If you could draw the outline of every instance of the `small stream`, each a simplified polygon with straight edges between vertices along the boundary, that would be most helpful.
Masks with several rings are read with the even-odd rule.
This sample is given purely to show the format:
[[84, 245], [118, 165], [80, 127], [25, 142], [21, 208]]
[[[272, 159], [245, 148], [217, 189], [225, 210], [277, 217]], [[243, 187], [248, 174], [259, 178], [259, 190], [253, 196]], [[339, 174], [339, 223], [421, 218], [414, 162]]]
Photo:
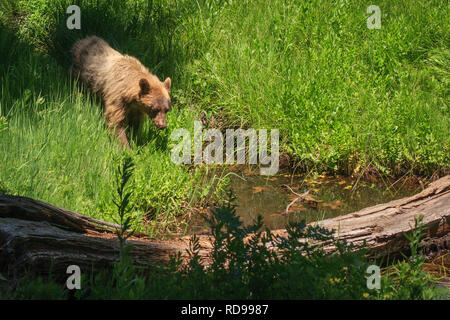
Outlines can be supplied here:
[[[370, 206], [413, 195], [421, 190], [420, 185], [409, 183], [405, 180], [392, 181], [384, 180], [370, 181], [348, 177], [317, 175], [294, 175], [282, 173], [272, 176], [264, 176], [259, 174], [259, 170], [252, 171], [247, 169], [230, 172], [226, 175], [230, 178], [230, 187], [235, 197], [236, 212], [246, 226], [255, 221], [258, 215], [262, 215], [264, 225], [273, 230], [284, 228], [287, 223], [304, 220], [308, 223], [338, 216], [357, 211]], [[208, 229], [205, 224], [198, 221], [192, 226], [189, 233], [205, 233]], [[289, 208], [288, 215], [286, 209], [290, 203], [309, 190], [305, 202], [296, 201]]]
[[[408, 185], [404, 182], [386, 181], [371, 182], [345, 177], [328, 177], [324, 175], [312, 176], [281, 174], [274, 176], [262, 176], [245, 170], [244, 174], [232, 175], [230, 187], [236, 197], [237, 212], [245, 225], [252, 223], [259, 214], [263, 216], [265, 225], [271, 229], [278, 229], [283, 228], [290, 221], [306, 220], [307, 223], [334, 217], [357, 211], [367, 207], [412, 195], [421, 190], [419, 185]], [[290, 206], [287, 215], [285, 210], [290, 203], [309, 190], [309, 193], [305, 196], [306, 200], [302, 202], [296, 201]]]

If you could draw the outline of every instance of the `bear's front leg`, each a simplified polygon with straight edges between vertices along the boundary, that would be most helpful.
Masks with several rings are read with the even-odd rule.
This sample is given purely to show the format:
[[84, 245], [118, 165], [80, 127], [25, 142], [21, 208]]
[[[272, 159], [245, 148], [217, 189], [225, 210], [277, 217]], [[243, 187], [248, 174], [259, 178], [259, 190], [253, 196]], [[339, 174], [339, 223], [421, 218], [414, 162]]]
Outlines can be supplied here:
[[118, 138], [121, 144], [122, 148], [126, 148], [128, 152], [129, 151], [131, 150], [128, 139], [126, 133], [126, 126], [123, 125], [123, 124], [119, 124], [114, 127], [115, 126], [110, 126], [110, 132], [115, 134], [116, 138]]
[[106, 104], [105, 109], [105, 115], [109, 129], [110, 129], [110, 133], [115, 135], [121, 143], [122, 148], [126, 148], [130, 152], [130, 147], [128, 139], [126, 133], [126, 113], [124, 108], [122, 105], [110, 104]]

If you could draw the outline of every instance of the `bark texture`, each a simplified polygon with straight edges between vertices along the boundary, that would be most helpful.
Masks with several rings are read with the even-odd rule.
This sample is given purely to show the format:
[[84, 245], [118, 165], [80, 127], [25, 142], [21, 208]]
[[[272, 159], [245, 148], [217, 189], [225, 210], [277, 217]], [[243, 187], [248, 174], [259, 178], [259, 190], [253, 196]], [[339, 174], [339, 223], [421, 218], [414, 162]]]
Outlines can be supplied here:
[[[114, 233], [118, 225], [98, 220], [30, 198], [6, 195], [0, 195], [0, 273], [19, 276], [24, 270], [45, 274], [51, 269], [53, 274], [65, 275], [68, 265], [77, 265], [86, 270], [101, 270], [119, 259], [119, 243]], [[335, 230], [335, 237], [359, 245], [365, 241], [370, 250], [370, 254], [376, 258], [392, 257], [408, 250], [409, 244], [403, 234], [414, 230], [414, 216], [423, 215], [428, 235], [421, 241], [426, 249], [433, 251], [450, 248], [450, 175], [433, 182], [421, 192], [413, 196], [366, 208], [357, 212], [318, 222], [321, 226]], [[128, 241], [132, 244], [131, 255], [137, 267], [150, 267], [169, 260], [170, 255], [178, 253], [185, 257], [190, 238], [189, 236], [162, 241], [147, 238], [142, 234], [137, 234]], [[212, 248], [210, 236], [200, 235], [199, 241], [202, 248], [201, 255], [207, 258]], [[286, 230], [276, 230], [272, 233], [281, 236], [286, 236]]]

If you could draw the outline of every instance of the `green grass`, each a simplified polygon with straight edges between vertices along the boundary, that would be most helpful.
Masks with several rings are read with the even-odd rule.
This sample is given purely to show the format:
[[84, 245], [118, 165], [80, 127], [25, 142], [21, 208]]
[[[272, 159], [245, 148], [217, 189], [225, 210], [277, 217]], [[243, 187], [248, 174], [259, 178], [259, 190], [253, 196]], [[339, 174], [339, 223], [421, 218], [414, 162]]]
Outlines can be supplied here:
[[[1, 65], [0, 138], [0, 192], [25, 196], [44, 201], [100, 219], [111, 220], [110, 216], [114, 209], [111, 199], [114, 189], [114, 172], [123, 155], [117, 142], [111, 139], [103, 119], [100, 103], [92, 100], [90, 95], [82, 92], [70, 79], [67, 73], [51, 57], [33, 53], [33, 49], [23, 44], [3, 28], [0, 37], [2, 43], [0, 47]], [[184, 231], [183, 221], [177, 220], [178, 214], [187, 213], [186, 208], [208, 201], [214, 194], [212, 180], [216, 175], [214, 169], [190, 168], [177, 165], [172, 162], [167, 141], [171, 131], [177, 127], [193, 127], [194, 115], [187, 109], [169, 114], [170, 129], [164, 132], [157, 131], [147, 122], [130, 156], [136, 165], [134, 178], [130, 183], [135, 192], [130, 202], [135, 209], [133, 215], [139, 230], [155, 236], [165, 233]]]
[[[428, 176], [448, 172], [450, 160], [449, 135], [449, 42], [448, 6], [443, 1], [378, 1], [382, 16], [380, 31], [366, 28], [366, 4], [359, 1], [275, 1], [175, 0], [135, 1], [3, 0], [0, 6], [0, 60], [1, 90], [0, 113], [0, 191], [32, 197], [102, 219], [110, 215], [113, 172], [122, 155], [115, 142], [111, 140], [104, 125], [100, 104], [71, 81], [67, 71], [70, 65], [70, 48], [75, 40], [93, 34], [102, 37], [121, 51], [136, 56], [161, 78], [172, 77], [174, 109], [168, 117], [169, 130], [157, 133], [149, 123], [139, 135], [132, 156], [135, 167], [132, 204], [136, 209], [135, 216], [145, 221], [150, 233], [155, 235], [173, 225], [176, 216], [185, 208], [209, 199], [212, 187], [210, 177], [201, 169], [183, 168], [170, 162], [170, 145], [166, 143], [172, 129], [183, 127], [192, 130], [194, 121], [204, 114], [210, 126], [219, 128], [242, 127], [280, 129], [281, 151], [286, 153], [305, 170], [335, 172], [351, 174], [356, 168], [373, 168], [384, 174], [397, 175], [408, 173]], [[80, 5], [82, 14], [82, 30], [66, 29], [66, 8], [72, 4]]]
[[448, 7], [440, 1], [377, 1], [382, 13], [382, 30], [369, 30], [366, 26], [366, 4], [360, 1], [258, 1], [238, 1], [225, 7], [209, 22], [205, 39], [209, 44], [209, 49], [193, 67], [200, 105], [214, 113], [221, 112], [226, 114], [230, 124], [249, 127], [280, 128], [284, 138], [282, 150], [292, 155], [307, 169], [349, 173], [359, 164], [364, 167], [370, 165], [385, 173], [395, 175], [410, 171], [417, 174], [430, 174], [437, 170], [449, 167], [449, 113], [450, 37]]

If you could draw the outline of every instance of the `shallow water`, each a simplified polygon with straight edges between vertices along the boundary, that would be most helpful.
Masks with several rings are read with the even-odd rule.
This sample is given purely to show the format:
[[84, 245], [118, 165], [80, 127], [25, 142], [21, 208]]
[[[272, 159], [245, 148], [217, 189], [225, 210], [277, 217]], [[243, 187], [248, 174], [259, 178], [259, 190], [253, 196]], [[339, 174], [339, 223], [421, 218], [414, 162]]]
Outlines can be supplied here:
[[[280, 174], [272, 176], [261, 176], [258, 171], [252, 171], [246, 169], [230, 172], [226, 175], [230, 178], [230, 188], [236, 198], [234, 203], [237, 207], [236, 212], [245, 225], [253, 224], [258, 215], [262, 215], [264, 225], [273, 230], [284, 228], [286, 224], [292, 221], [304, 220], [308, 223], [338, 216], [357, 211], [370, 206], [413, 195], [421, 190], [421, 186], [408, 184], [406, 180], [392, 181], [383, 180], [373, 181], [336, 176], [330, 177], [323, 175], [300, 175]], [[207, 233], [209, 229], [202, 219], [191, 224], [189, 233]], [[289, 204], [300, 195], [310, 190], [304, 202], [298, 201], [291, 205], [286, 215], [286, 209]]]
[[[246, 171], [231, 175], [231, 189], [236, 198], [237, 212], [245, 225], [251, 224], [259, 214], [263, 216], [265, 225], [271, 229], [283, 228], [290, 221], [306, 220], [306, 222], [316, 221], [334, 217], [357, 211], [367, 207], [412, 195], [420, 191], [420, 186], [411, 186], [402, 181], [397, 183], [386, 181], [371, 182], [345, 177], [329, 177], [322, 175], [314, 176], [280, 174], [275, 176], [261, 176], [257, 172]], [[291, 205], [287, 214], [286, 209], [289, 204], [300, 195], [310, 190], [304, 202], [297, 201]]]

